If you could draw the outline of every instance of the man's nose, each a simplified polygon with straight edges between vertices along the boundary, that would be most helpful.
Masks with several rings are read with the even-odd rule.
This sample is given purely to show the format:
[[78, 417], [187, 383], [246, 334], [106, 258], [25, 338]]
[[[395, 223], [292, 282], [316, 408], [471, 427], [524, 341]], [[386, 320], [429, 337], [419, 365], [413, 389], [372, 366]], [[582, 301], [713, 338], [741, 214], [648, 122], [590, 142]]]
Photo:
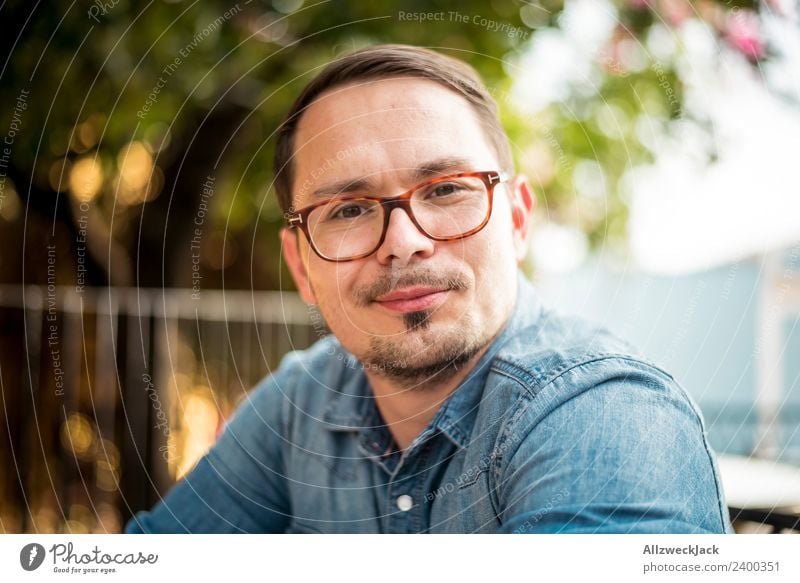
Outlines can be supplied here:
[[403, 209], [396, 208], [391, 211], [384, 241], [378, 249], [376, 255], [379, 262], [384, 265], [407, 265], [415, 255], [421, 258], [426, 258], [433, 254], [435, 242], [422, 233]]

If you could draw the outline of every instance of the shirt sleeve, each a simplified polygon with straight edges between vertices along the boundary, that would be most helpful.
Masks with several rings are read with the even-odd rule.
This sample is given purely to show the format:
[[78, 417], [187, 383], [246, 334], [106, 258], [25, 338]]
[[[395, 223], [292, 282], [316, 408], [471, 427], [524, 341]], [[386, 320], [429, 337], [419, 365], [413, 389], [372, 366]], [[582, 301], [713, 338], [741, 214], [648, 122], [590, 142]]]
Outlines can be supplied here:
[[281, 415], [288, 376], [290, 355], [284, 359], [278, 372], [261, 383], [239, 407], [215, 445], [196, 465], [152, 510], [137, 513], [126, 525], [125, 533], [276, 533], [284, 531], [289, 522], [290, 508], [282, 454], [283, 437]]
[[[546, 388], [533, 401], [556, 404], [548, 408], [531, 407], [520, 418], [521, 437], [499, 475], [497, 489], [503, 533], [720, 533], [731, 532], [714, 458], [708, 446], [701, 418], [688, 397], [674, 380], [643, 367], [611, 376], [587, 389], [575, 389], [574, 384], [579, 377], [566, 375]], [[564, 393], [571, 395], [565, 400], [556, 396]]]

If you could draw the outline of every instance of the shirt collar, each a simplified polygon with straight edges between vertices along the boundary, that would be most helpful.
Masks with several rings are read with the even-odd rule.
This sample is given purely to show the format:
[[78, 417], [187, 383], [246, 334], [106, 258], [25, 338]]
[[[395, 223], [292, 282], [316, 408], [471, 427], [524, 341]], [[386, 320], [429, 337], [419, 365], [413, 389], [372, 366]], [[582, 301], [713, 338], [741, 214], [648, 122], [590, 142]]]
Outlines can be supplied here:
[[[449, 396], [427, 428], [420, 435], [410, 449], [438, 430], [462, 449], [468, 445], [471, 432], [484, 391], [491, 364], [496, 354], [509, 338], [521, 330], [536, 325], [539, 321], [542, 309], [541, 301], [534, 287], [520, 271], [517, 276], [517, 296], [515, 306], [509, 319], [476, 365], [457, 389]], [[373, 433], [380, 424], [380, 417], [362, 367], [354, 357], [349, 355], [342, 359], [343, 371], [338, 392], [332, 394], [331, 400], [323, 418], [324, 428], [334, 431], [364, 431]]]
[[540, 299], [534, 287], [520, 271], [517, 277], [517, 300], [511, 315], [499, 333], [476, 365], [459, 387], [450, 395], [431, 422], [431, 426], [438, 429], [459, 447], [464, 448], [468, 445], [479, 407], [484, 396], [484, 391], [493, 360], [507, 340], [521, 330], [532, 326], [538, 323], [542, 308]]

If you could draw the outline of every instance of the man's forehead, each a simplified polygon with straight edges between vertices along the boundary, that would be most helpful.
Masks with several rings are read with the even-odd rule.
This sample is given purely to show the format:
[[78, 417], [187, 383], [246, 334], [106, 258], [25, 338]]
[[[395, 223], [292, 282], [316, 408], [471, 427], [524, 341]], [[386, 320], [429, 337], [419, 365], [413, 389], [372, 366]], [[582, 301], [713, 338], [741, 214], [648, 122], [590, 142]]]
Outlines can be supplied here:
[[298, 131], [335, 127], [348, 122], [357, 123], [361, 120], [377, 115], [395, 114], [410, 117], [442, 117], [455, 111], [472, 110], [465, 98], [452, 90], [432, 80], [409, 77], [393, 77], [395, 78], [377, 79], [348, 83], [326, 91], [316, 98], [306, 109], [299, 122]]
[[[412, 180], [420, 169], [444, 159], [484, 159], [490, 150], [480, 125], [470, 105], [463, 97], [431, 80], [393, 78], [337, 88], [323, 95], [308, 108], [300, 121], [295, 144], [295, 203], [311, 203], [311, 195], [327, 185], [389, 171]], [[450, 165], [457, 170], [466, 168]]]
[[432, 140], [445, 138], [441, 132], [454, 133], [480, 132], [480, 125], [470, 105], [462, 96], [430, 80], [411, 78], [390, 78], [337, 87], [323, 94], [308, 107], [299, 122], [295, 139], [295, 156], [301, 156], [304, 150], [312, 150], [311, 154], [319, 156], [344, 155], [338, 152], [345, 149], [349, 159], [376, 142], [382, 143], [388, 140]]

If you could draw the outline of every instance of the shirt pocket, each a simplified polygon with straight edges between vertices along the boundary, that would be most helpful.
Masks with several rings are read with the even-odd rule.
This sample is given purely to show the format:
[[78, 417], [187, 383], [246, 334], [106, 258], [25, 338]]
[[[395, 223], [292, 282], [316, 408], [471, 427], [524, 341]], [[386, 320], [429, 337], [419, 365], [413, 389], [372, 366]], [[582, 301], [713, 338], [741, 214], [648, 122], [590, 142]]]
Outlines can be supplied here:
[[474, 486], [481, 480], [486, 480], [489, 471], [490, 471], [498, 453], [494, 452], [471, 460], [466, 460], [461, 472], [455, 479], [455, 484], [460, 491]]

